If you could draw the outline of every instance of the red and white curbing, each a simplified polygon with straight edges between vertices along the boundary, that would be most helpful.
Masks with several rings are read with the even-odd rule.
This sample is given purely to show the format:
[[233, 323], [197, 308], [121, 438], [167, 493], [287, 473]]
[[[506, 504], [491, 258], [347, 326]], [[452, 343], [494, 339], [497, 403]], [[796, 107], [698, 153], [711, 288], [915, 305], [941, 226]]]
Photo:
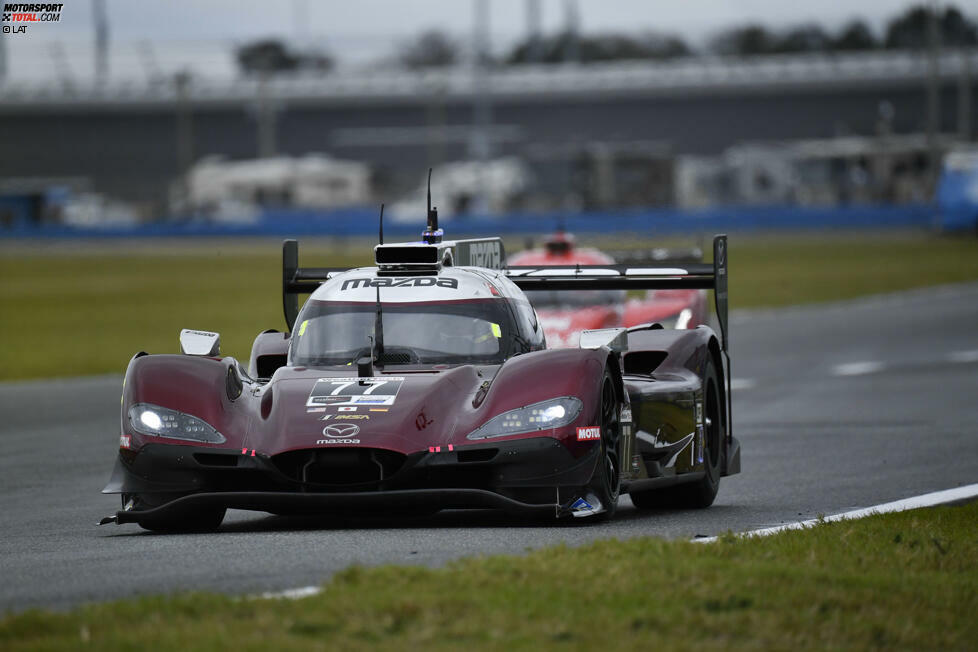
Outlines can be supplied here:
[[[820, 522], [827, 522], [857, 519], [877, 514], [889, 513], [936, 506], [961, 501], [966, 501], [978, 497], [978, 484], [972, 484], [956, 488], [935, 492], [887, 503], [824, 517], [820, 519], [810, 519], [772, 527], [738, 533], [734, 536], [743, 537], [759, 537], [771, 535], [787, 530], [801, 529], [813, 526]], [[710, 543], [718, 541], [718, 537], [703, 537], [691, 540], [698, 543]]]

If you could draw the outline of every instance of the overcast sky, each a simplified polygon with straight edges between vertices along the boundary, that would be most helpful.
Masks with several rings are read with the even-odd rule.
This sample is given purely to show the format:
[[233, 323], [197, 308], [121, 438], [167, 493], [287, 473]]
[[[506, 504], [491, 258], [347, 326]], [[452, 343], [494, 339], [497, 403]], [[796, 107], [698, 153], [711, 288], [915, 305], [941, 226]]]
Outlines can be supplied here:
[[[229, 74], [233, 69], [230, 53], [232, 45], [264, 36], [296, 37], [312, 44], [320, 44], [342, 62], [354, 64], [390, 56], [397, 46], [424, 29], [437, 28], [464, 39], [473, 32], [474, 0], [165, 0], [106, 0], [114, 76], [140, 74], [138, 69], [157, 66], [167, 71], [174, 66], [196, 65], [204, 74]], [[836, 0], [812, 0], [803, 3], [780, 0], [576, 0], [581, 31], [590, 33], [607, 31], [637, 33], [644, 31], [675, 32], [697, 45], [720, 29], [756, 21], [774, 27], [813, 21], [834, 30], [853, 18], [862, 18], [879, 32], [887, 20], [915, 3], [905, 0], [861, 0], [847, 3]], [[66, 0], [61, 23], [31, 25], [29, 34], [2, 35], [6, 42], [12, 77], [56, 75], [58, 66], [68, 66], [74, 76], [86, 76], [90, 69], [94, 0]], [[489, 0], [491, 44], [500, 53], [527, 34], [527, 0]], [[556, 32], [565, 26], [567, 0], [540, 0], [543, 32]], [[954, 3], [970, 15], [978, 15], [978, 0]]]

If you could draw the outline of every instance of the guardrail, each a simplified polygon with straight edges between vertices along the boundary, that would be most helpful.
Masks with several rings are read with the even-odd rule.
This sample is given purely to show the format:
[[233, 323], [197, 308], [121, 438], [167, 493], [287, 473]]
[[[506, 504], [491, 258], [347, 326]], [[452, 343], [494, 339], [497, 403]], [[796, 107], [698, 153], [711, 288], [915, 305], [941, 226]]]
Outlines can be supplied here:
[[[840, 229], [922, 229], [935, 227], [937, 211], [935, 205], [922, 203], [902, 205], [854, 205], [835, 207], [770, 206], [766, 207], [718, 207], [694, 211], [651, 209], [575, 213], [513, 214], [489, 217], [484, 216], [458, 217], [442, 221], [442, 227], [454, 237], [461, 235], [512, 235], [545, 233], [553, 231], [560, 222], [567, 231], [578, 233], [638, 233], [659, 235], [748, 230], [758, 231]], [[373, 207], [323, 212], [284, 210], [268, 210], [255, 222], [243, 224], [216, 223], [200, 219], [171, 220], [125, 227], [83, 228], [53, 225], [0, 229], [0, 238], [137, 238], [203, 236], [282, 236], [371, 237], [376, 236], [378, 213]], [[387, 219], [383, 225], [387, 238], [412, 238], [419, 235], [424, 222], [411, 223], [397, 222]]]
[[[740, 90], [862, 87], [868, 84], [921, 84], [928, 71], [925, 51], [889, 51], [885, 52], [847, 53], [787, 54], [740, 57], [697, 56], [664, 61], [627, 61], [607, 63], [518, 65], [489, 71], [487, 87], [494, 97], [561, 97], [602, 95], [631, 95], [726, 92]], [[399, 70], [341, 71], [318, 76], [280, 74], [263, 81], [252, 77], [218, 78], [194, 77], [180, 89], [172, 79], [160, 78], [151, 82], [129, 79], [97, 85], [91, 82], [73, 84], [8, 82], [0, 90], [0, 110], [29, 106], [126, 107], [169, 105], [181, 100], [200, 108], [252, 103], [260, 99], [334, 106], [349, 103], [431, 103], [433, 95], [446, 102], [470, 101], [476, 89], [473, 71], [466, 66], [422, 71]], [[978, 51], [944, 51], [939, 58], [938, 73], [944, 81], [956, 79], [966, 70], [978, 70]]]

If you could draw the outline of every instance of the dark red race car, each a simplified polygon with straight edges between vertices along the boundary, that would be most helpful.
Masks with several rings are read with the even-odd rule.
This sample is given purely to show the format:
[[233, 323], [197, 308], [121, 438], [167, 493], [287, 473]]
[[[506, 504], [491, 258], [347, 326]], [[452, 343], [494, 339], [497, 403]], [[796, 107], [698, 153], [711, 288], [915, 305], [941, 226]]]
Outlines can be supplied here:
[[[248, 367], [220, 354], [218, 334], [186, 330], [181, 333], [182, 355], [135, 355], [127, 368], [121, 411], [119, 453], [105, 493], [121, 493], [122, 509], [101, 522], [134, 523], [159, 531], [216, 529], [229, 507], [280, 514], [425, 513], [446, 508], [495, 508], [561, 517], [608, 517], [614, 513], [620, 492], [628, 491], [637, 507], [669, 505], [707, 506], [713, 502], [721, 476], [740, 471], [739, 443], [731, 434], [726, 328], [726, 238], [716, 236], [713, 263], [655, 269], [610, 265], [507, 269], [500, 239], [443, 241], [434, 216], [421, 242], [376, 246], [376, 266], [357, 269], [299, 268], [296, 242], [284, 245], [283, 293], [288, 332], [263, 331], [255, 341]], [[524, 292], [616, 292], [631, 289], [715, 289], [720, 335], [705, 327], [669, 331], [656, 326], [585, 331], [577, 348], [548, 349], [544, 331]], [[298, 294], [312, 294], [299, 311]]]
[[[688, 329], [707, 323], [708, 311], [706, 292], [700, 289], [663, 289], [649, 290], [640, 298], [627, 298], [625, 289], [570, 292], [548, 291], [528, 291], [527, 296], [536, 310], [545, 331], [549, 348], [577, 347], [582, 330], [615, 327], [631, 327], [649, 323], [660, 323], [666, 328]], [[600, 266], [615, 265], [615, 257], [596, 249], [576, 246], [573, 235], [560, 230], [546, 238], [543, 248], [523, 251], [508, 257], [509, 267], [542, 267], [583, 265]], [[623, 252], [616, 256], [636, 268], [651, 266], [659, 268], [699, 261], [701, 254], [698, 249], [680, 250], [655, 249], [647, 252]]]

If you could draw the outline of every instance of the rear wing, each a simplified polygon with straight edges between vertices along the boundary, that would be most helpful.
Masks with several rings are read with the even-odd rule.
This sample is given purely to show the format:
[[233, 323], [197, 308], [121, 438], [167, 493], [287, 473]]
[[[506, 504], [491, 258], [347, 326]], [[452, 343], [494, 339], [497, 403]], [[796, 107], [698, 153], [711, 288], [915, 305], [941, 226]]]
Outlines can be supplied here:
[[722, 349], [725, 353], [728, 349], [727, 235], [716, 235], [713, 241], [713, 262], [678, 265], [568, 265], [512, 266], [504, 270], [509, 279], [524, 291], [545, 290], [567, 291], [582, 290], [699, 289], [713, 289]]
[[613, 250], [602, 250], [620, 264], [635, 266], [646, 266], [650, 265], [659, 266], [682, 264], [700, 263], [703, 259], [703, 250], [699, 247], [677, 248], [657, 248], [647, 249]]

